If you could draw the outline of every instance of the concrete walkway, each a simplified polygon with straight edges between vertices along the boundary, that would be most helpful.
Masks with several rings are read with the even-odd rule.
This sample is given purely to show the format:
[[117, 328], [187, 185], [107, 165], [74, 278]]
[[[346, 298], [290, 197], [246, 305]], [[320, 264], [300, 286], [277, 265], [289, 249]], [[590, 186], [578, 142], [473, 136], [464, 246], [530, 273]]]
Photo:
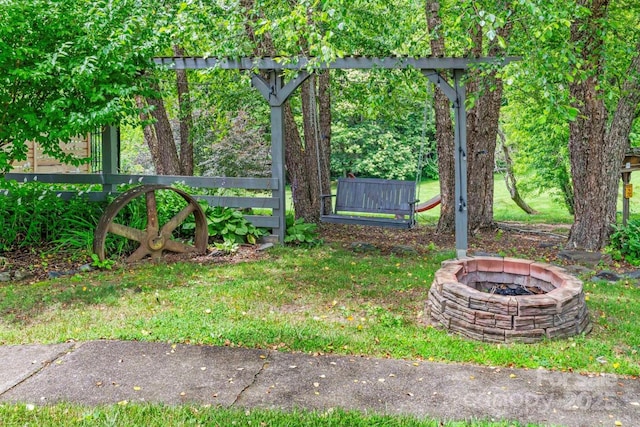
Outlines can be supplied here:
[[338, 407], [348, 409], [454, 420], [470, 419], [515, 420], [526, 423], [572, 426], [640, 426], [640, 380], [623, 378], [608, 374], [595, 376], [534, 370], [481, 367], [468, 365], [338, 356], [314, 356], [262, 350], [136, 342], [96, 341], [54, 345], [0, 346], [0, 403], [16, 403], [51, 404], [63, 401], [88, 405], [148, 402], [172, 404], [195, 403], [233, 407], [325, 410]]

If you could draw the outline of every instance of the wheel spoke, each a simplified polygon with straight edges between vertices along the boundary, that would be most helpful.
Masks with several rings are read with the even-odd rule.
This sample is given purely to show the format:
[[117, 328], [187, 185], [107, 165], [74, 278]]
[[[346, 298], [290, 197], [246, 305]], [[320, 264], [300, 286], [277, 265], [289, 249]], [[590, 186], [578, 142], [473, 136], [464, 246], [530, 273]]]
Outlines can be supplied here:
[[193, 204], [189, 204], [177, 214], [172, 218], [162, 227], [161, 234], [167, 236], [169, 236], [177, 227], [183, 223], [190, 214], [194, 212], [196, 208]]
[[138, 242], [142, 242], [146, 235], [145, 231], [139, 230], [135, 228], [112, 222], [108, 227], [108, 231], [112, 233], [128, 239], [133, 240]]
[[147, 227], [149, 234], [156, 234], [159, 229], [157, 206], [155, 191], [150, 191], [145, 194], [146, 198]]
[[181, 253], [185, 253], [195, 251], [196, 247], [174, 240], [166, 240], [164, 249], [172, 252]]
[[148, 248], [144, 245], [142, 245], [131, 254], [126, 260], [127, 263], [131, 263], [139, 261], [145, 257], [147, 255], [151, 253]]

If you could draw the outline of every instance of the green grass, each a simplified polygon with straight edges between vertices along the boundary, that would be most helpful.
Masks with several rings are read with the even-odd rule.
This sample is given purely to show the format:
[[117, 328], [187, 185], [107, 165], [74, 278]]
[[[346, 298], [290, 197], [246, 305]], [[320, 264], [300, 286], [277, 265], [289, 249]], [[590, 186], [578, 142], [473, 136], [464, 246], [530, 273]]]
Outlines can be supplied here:
[[51, 280], [43, 283], [4, 285], [0, 287], [0, 344], [64, 342], [70, 340], [121, 339], [253, 347], [316, 353], [361, 354], [374, 356], [522, 367], [640, 375], [640, 326], [635, 320], [640, 312], [640, 289], [628, 283], [605, 284], [587, 281], [588, 304], [594, 323], [594, 331], [585, 337], [531, 344], [499, 345], [470, 341], [424, 324], [423, 311], [430, 283], [442, 260], [453, 257], [452, 253], [434, 252], [426, 256], [401, 257], [357, 254], [336, 247], [325, 246], [312, 249], [276, 248], [265, 260], [229, 265], [202, 265], [185, 263], [150, 265]]
[[[423, 317], [424, 302], [433, 276], [442, 260], [454, 257], [454, 253], [433, 251], [425, 256], [406, 257], [357, 254], [336, 247], [324, 246], [312, 249], [274, 248], [263, 261], [230, 265], [149, 264], [73, 276], [40, 283], [0, 285], [0, 344], [54, 343], [72, 340], [117, 339], [253, 347], [316, 353], [354, 354], [487, 365], [640, 375], [640, 325], [635, 320], [640, 312], [640, 290], [635, 283], [584, 281], [594, 329], [591, 334], [558, 341], [502, 345], [470, 341], [425, 325]], [[371, 415], [337, 411], [329, 413], [231, 410], [199, 406], [128, 405], [92, 408], [64, 405], [31, 408], [23, 405], [0, 405], [0, 419], [4, 425], [228, 425], [231, 419], [238, 425], [338, 425], [423, 426], [440, 425], [441, 421]], [[512, 203], [500, 177], [496, 177], [494, 214], [497, 220], [548, 223], [571, 223], [571, 218], [563, 207], [548, 196], [526, 199], [540, 214], [532, 217], [523, 213]], [[424, 201], [438, 192], [438, 182], [422, 182], [420, 196]], [[447, 426], [513, 426], [520, 424], [480, 422], [443, 423]], [[439, 213], [439, 208], [419, 215], [421, 224], [436, 224]], [[640, 201], [631, 200], [631, 212], [640, 212]]]
[[[569, 224], [573, 222], [573, 217], [561, 202], [558, 196], [545, 192], [538, 194], [522, 194], [525, 201], [539, 213], [535, 215], [528, 215], [515, 204], [508, 193], [502, 174], [496, 174], [494, 178], [494, 218], [498, 221], [515, 221], [533, 223], [554, 223]], [[631, 174], [631, 179], [636, 195], [630, 199], [630, 210], [632, 218], [640, 216], [640, 173]], [[439, 193], [439, 181], [422, 181], [418, 190], [419, 199], [425, 201]], [[437, 207], [429, 211], [417, 215], [419, 222], [425, 224], [437, 224], [441, 208]], [[622, 183], [620, 182], [618, 197], [618, 206], [619, 218], [621, 218], [622, 204]]]
[[419, 419], [407, 416], [391, 416], [372, 414], [363, 414], [353, 411], [331, 410], [324, 412], [317, 412], [296, 410], [289, 412], [274, 410], [255, 410], [227, 409], [216, 407], [192, 405], [173, 406], [155, 405], [120, 405], [91, 408], [65, 404], [53, 406], [34, 407], [23, 405], [0, 405], [0, 418], [4, 427], [33, 425], [38, 427], [59, 426], [108, 426], [117, 425], [121, 427], [136, 426], [170, 426], [187, 425], [210, 426], [264, 426], [275, 427], [279, 426], [376, 427], [511, 427], [525, 426], [523, 424], [508, 422], [471, 421], [467, 422], [443, 422], [432, 419]]

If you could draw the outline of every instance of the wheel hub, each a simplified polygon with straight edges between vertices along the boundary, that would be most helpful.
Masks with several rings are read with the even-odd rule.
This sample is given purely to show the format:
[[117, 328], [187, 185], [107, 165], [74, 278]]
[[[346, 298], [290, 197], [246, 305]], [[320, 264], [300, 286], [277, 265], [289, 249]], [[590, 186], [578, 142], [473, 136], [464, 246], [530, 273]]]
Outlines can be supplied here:
[[165, 245], [166, 239], [161, 235], [156, 235], [158, 236], [153, 236], [148, 239], [147, 243], [149, 248], [153, 251], [157, 251], [162, 249]]

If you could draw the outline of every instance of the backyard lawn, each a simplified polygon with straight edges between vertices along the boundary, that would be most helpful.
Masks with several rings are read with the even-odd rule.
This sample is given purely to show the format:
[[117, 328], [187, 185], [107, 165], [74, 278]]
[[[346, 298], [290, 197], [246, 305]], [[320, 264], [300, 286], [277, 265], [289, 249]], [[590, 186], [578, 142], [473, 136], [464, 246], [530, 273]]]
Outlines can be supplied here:
[[[434, 327], [424, 316], [424, 305], [433, 277], [441, 262], [454, 256], [452, 248], [432, 232], [438, 215], [436, 209], [420, 219], [420, 226], [413, 230], [324, 229], [325, 243], [314, 247], [278, 246], [262, 253], [245, 246], [235, 256], [116, 266], [111, 270], [79, 273], [51, 280], [0, 284], [0, 341], [1, 345], [113, 339], [263, 348], [319, 354], [331, 353], [525, 368], [640, 376], [640, 327], [636, 319], [640, 311], [640, 289], [634, 280], [622, 280], [614, 283], [597, 280], [590, 273], [582, 277], [594, 330], [589, 335], [532, 344], [493, 344], [471, 341]], [[29, 411], [20, 406], [0, 405], [0, 419], [23, 424], [44, 419], [44, 424], [55, 425], [61, 418], [81, 426], [119, 416], [128, 425], [157, 424], [165, 417], [175, 417], [182, 422], [206, 423], [217, 418], [231, 416], [243, 425], [262, 422], [268, 425], [291, 425], [293, 417], [312, 420], [310, 425], [439, 425], [439, 421], [381, 418], [350, 413], [322, 414], [284, 414], [261, 411], [245, 413], [206, 408], [168, 408], [160, 406], [88, 408], [61, 405]], [[566, 228], [571, 217], [551, 198], [541, 198], [539, 205], [534, 199], [530, 203], [542, 213], [534, 221]], [[496, 182], [496, 219], [532, 223], [511, 205], [500, 181]], [[511, 242], [522, 241], [522, 236], [506, 232], [494, 232], [477, 237], [512, 256], [518, 256], [520, 246], [510, 247]], [[417, 244], [416, 253], [394, 254], [382, 242]], [[357, 239], [377, 245], [380, 249], [362, 253], [351, 244]], [[549, 262], [549, 249], [519, 254]], [[430, 198], [438, 183], [425, 183], [421, 189], [422, 198]], [[519, 424], [479, 422], [475, 424], [444, 424], [490, 426]], [[601, 267], [624, 269], [625, 265], [613, 264]]]

